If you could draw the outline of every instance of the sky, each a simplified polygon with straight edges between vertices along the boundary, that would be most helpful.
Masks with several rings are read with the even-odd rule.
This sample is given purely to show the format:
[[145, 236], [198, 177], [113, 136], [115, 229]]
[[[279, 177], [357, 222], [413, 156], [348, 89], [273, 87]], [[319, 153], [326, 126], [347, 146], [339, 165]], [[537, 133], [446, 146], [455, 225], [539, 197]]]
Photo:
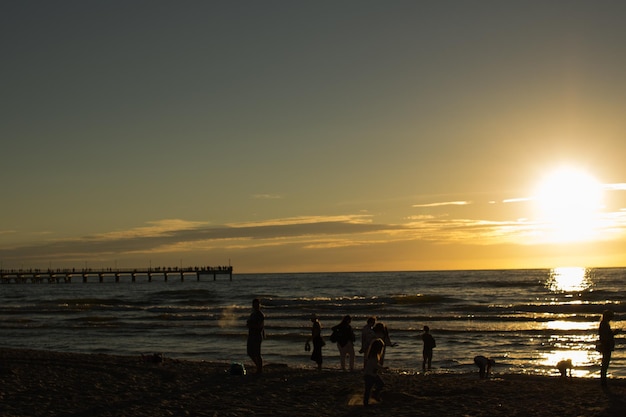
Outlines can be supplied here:
[[626, 5], [620, 1], [158, 1], [24, 1], [0, 2], [1, 99], [0, 269], [41, 268], [125, 268], [232, 265], [235, 272], [375, 271], [626, 266], [626, 45]]

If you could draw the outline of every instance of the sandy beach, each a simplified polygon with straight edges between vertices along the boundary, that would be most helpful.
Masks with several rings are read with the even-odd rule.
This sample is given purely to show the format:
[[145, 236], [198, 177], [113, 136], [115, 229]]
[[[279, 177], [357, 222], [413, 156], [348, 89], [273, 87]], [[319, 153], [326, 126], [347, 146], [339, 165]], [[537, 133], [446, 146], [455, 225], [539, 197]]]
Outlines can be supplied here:
[[100, 416], [213, 416], [362, 416], [388, 414], [396, 416], [588, 416], [623, 416], [626, 409], [626, 379], [611, 379], [608, 388], [602, 388], [598, 380], [509, 374], [496, 374], [489, 380], [480, 380], [476, 374], [451, 375], [447, 374], [416, 375], [412, 372], [390, 371], [382, 375], [386, 384], [381, 401], [366, 408], [362, 406], [363, 381], [360, 372], [351, 373], [329, 368], [319, 372], [313, 369], [296, 369], [276, 364], [269, 364], [262, 375], [251, 374], [240, 376], [230, 374], [230, 364], [173, 360], [166, 357], [161, 364], [146, 362], [140, 357], [68, 353], [28, 350], [0, 349], [0, 415], [4, 417], [73, 416], [95, 417]]

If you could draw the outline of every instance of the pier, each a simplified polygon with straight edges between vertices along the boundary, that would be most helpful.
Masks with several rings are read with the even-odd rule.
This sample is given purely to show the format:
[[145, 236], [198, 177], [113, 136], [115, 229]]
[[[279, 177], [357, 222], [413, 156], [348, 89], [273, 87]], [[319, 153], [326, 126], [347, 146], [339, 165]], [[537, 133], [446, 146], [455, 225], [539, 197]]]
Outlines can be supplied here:
[[78, 279], [84, 283], [94, 280], [101, 283], [113, 280], [117, 283], [123, 280], [132, 282], [136, 282], [138, 277], [144, 277], [149, 283], [156, 279], [161, 279], [167, 282], [170, 277], [177, 277], [181, 282], [190, 277], [200, 281], [201, 277], [212, 276], [215, 282], [218, 275], [228, 275], [232, 282], [233, 266], [223, 266], [221, 267], [156, 268], [136, 269], [77, 269], [41, 270], [37, 269], [21, 270], [0, 270], [0, 283], [6, 284], [15, 283], [69, 283]]

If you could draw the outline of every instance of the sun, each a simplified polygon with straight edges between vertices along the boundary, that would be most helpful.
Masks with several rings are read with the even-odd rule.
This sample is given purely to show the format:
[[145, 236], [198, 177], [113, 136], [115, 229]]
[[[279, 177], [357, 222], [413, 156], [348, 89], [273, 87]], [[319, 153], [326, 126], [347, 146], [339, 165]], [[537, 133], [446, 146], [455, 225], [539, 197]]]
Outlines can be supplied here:
[[550, 173], [542, 179], [537, 188], [534, 199], [538, 213], [538, 227], [548, 241], [561, 242], [571, 242], [587, 240], [593, 237], [599, 226], [600, 214], [603, 204], [603, 185], [591, 175], [584, 171], [579, 169], [567, 167], [558, 169]]

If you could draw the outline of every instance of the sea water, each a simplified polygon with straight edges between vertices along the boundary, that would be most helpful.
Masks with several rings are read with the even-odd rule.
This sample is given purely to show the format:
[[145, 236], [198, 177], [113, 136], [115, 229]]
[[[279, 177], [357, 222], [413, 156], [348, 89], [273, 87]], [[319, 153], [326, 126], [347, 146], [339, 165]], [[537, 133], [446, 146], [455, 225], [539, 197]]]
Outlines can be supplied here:
[[[310, 332], [310, 314], [319, 314], [327, 344], [323, 351], [325, 368], [339, 368], [338, 349], [328, 339], [331, 327], [339, 322], [344, 315], [351, 315], [356, 337], [356, 352], [360, 347], [360, 334], [368, 316], [373, 316], [385, 323], [396, 346], [387, 348], [385, 365], [400, 371], [417, 372], [421, 370], [422, 328], [427, 324], [436, 340], [432, 373], [474, 373], [473, 356], [481, 354], [496, 360], [496, 371], [556, 375], [555, 364], [562, 359], [571, 359], [574, 365], [573, 376], [598, 378], [600, 355], [595, 349], [599, 321], [602, 311], [609, 308], [616, 312], [612, 325], [613, 329], [625, 328], [626, 309], [625, 298], [626, 268], [589, 269], [585, 268], [560, 268], [556, 269], [514, 270], [262, 274], [234, 274], [232, 280], [222, 275], [180, 280], [145, 279], [96, 282], [0, 284], [0, 345], [4, 347], [44, 349], [60, 351], [133, 355], [160, 352], [168, 358], [249, 363], [246, 353], [246, 322], [253, 298], [260, 298], [266, 318], [266, 337], [261, 348], [266, 363], [279, 363], [297, 367], [315, 367], [303, 347]], [[624, 337], [618, 334], [609, 372], [614, 377], [626, 377], [626, 358]], [[362, 356], [357, 354], [357, 367]]]

